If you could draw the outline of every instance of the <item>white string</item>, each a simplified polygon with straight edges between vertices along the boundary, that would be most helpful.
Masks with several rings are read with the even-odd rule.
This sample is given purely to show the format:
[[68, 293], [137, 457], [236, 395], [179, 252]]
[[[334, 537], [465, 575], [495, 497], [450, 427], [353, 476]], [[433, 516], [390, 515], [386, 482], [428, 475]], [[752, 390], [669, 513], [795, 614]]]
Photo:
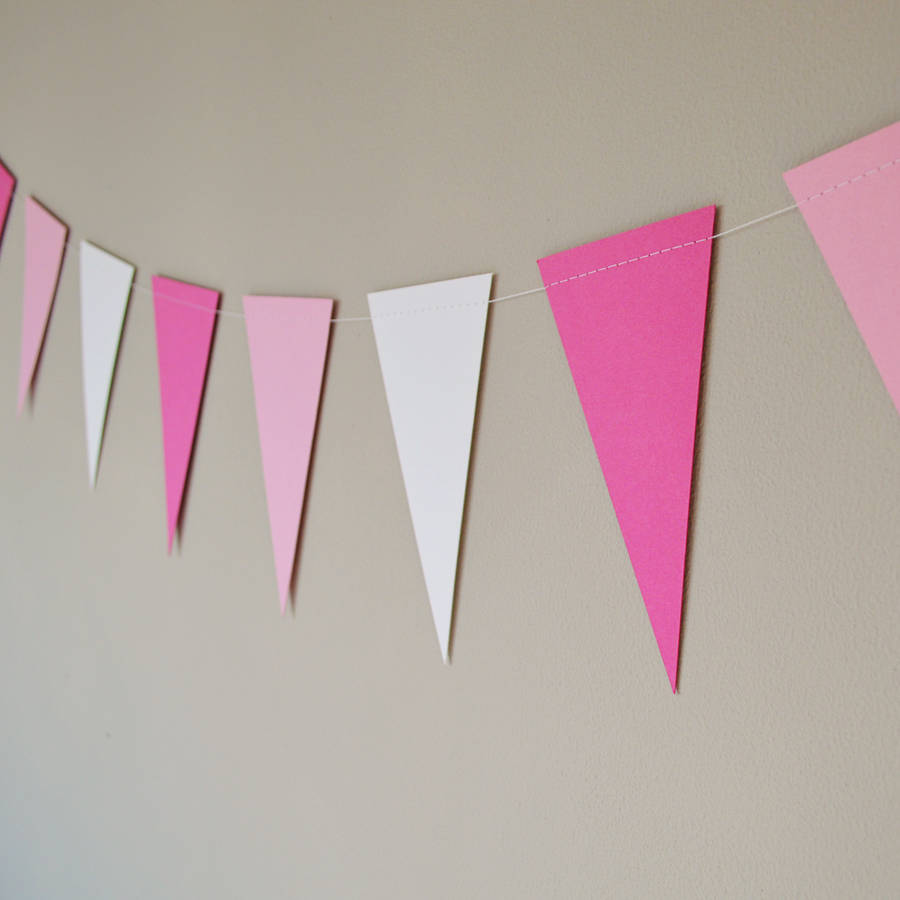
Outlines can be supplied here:
[[151, 287], [135, 281], [132, 285], [132, 289], [148, 294], [148, 295], [162, 298], [177, 304], [200, 310], [208, 313], [212, 312], [216, 315], [232, 318], [245, 319], [244, 314], [232, 311], [217, 308], [213, 310], [203, 306], [189, 302], [179, 298], [155, 291]]
[[[583, 272], [534, 288], [489, 299], [487, 303], [491, 304], [515, 300], [545, 292], [549, 288], [594, 275], [666, 253], [711, 241], [739, 232], [798, 209], [805, 204], [819, 199], [835, 191], [851, 185], [900, 163], [899, 157], [833, 185], [787, 206], [711, 235], [657, 250], [591, 270]], [[185, 300], [156, 291], [152, 287], [140, 282], [133, 282], [132, 289], [191, 308], [225, 317], [241, 319], [245, 318], [243, 313], [220, 309], [212, 310]], [[454, 304], [372, 316], [336, 317], [331, 319], [331, 323], [345, 323], [368, 322], [378, 319], [471, 306], [481, 306], [481, 302], [480, 303]], [[62, 248], [71, 246], [76, 238], [70, 230]], [[18, 182], [13, 189], [14, 194], [19, 188]]]

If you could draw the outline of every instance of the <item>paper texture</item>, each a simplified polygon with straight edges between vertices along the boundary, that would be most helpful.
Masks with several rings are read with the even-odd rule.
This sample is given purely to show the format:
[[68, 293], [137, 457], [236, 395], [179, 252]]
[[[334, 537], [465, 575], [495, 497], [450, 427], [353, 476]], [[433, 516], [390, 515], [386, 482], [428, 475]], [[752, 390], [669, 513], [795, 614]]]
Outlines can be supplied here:
[[[550, 256], [538, 262], [573, 378], [672, 689], [676, 689], [685, 560], [700, 372], [707, 300], [711, 241], [669, 249], [711, 236], [716, 208], [711, 206]], [[584, 277], [576, 276], [599, 269], [606, 269]]]
[[375, 338], [409, 506], [436, 630], [444, 661], [448, 661], [457, 560], [492, 274], [485, 274], [368, 294]]
[[784, 173], [784, 178], [796, 202], [802, 203], [800, 210], [837, 284], [880, 373], [896, 408], [900, 412], [900, 126], [899, 122]]
[[4, 230], [16, 183], [16, 179], [8, 169], [0, 161], [0, 241], [2, 241]]
[[67, 227], [30, 196], [25, 202], [25, 258], [22, 333], [18, 393], [18, 413], [23, 410], [41, 351], [58, 282], [67, 235]]
[[244, 296], [243, 301], [249, 347], [264, 477], [281, 611], [285, 611], [296, 553], [299, 528], [315, 431], [333, 307], [331, 299], [258, 296]]
[[81, 323], [84, 402], [89, 479], [91, 486], [95, 486], [110, 391], [116, 363], [122, 329], [135, 271], [135, 267], [85, 241], [80, 242]]
[[204, 387], [219, 298], [219, 294], [215, 291], [162, 277], [152, 277], [163, 429], [168, 534], [168, 548], [170, 553], [178, 522]]

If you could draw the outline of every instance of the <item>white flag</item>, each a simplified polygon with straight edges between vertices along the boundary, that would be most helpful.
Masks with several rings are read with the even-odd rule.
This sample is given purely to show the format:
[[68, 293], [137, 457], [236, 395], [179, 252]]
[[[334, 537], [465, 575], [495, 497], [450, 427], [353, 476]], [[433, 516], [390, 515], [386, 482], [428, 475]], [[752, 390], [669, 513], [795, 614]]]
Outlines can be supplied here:
[[375, 338], [409, 506], [433, 616], [444, 661], [448, 661], [457, 561], [492, 274], [486, 274], [368, 294]]
[[80, 245], [80, 268], [83, 376], [88, 464], [91, 487], [95, 484], [109, 396], [123, 324], [135, 270], [133, 266], [83, 240]]

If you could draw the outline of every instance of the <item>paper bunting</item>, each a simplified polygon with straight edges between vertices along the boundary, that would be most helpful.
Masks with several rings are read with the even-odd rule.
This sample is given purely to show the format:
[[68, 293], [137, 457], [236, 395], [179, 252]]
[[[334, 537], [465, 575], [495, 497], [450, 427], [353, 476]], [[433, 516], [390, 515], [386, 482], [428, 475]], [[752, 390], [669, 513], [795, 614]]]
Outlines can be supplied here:
[[900, 412], [900, 126], [899, 122], [784, 173], [784, 178], [839, 288], [896, 407]]
[[331, 299], [257, 296], [245, 296], [243, 300], [248, 338], [264, 477], [281, 610], [285, 611], [296, 553], [299, 529], [318, 411], [333, 305]]
[[444, 661], [448, 660], [458, 552], [492, 274], [487, 274], [372, 293], [368, 297], [378, 353], [409, 506], [433, 616]]
[[714, 205], [547, 257], [538, 263], [575, 384], [673, 692], [676, 688], [685, 560], [699, 384], [706, 311]]
[[2, 241], [6, 222], [16, 183], [16, 179], [8, 169], [0, 161], [0, 241]]
[[215, 291], [155, 275], [152, 279], [162, 414], [168, 534], [168, 548], [170, 553], [178, 523], [199, 413], [205, 386], [207, 368], [220, 294]]
[[[545, 257], [537, 262], [566, 357], [671, 688], [676, 691], [698, 406], [715, 208], [710, 206]], [[369, 311], [415, 537], [442, 658], [449, 662], [460, 541], [492, 277], [491, 273], [369, 293]], [[786, 172], [783, 176], [852, 314], [898, 412], [900, 396], [900, 122]], [[367, 321], [364, 316], [333, 320], [331, 299], [247, 295], [243, 301], [277, 586], [282, 614], [290, 596], [332, 321]], [[217, 291], [158, 276], [152, 279], [163, 433], [168, 548], [171, 552], [182, 511], [220, 299]], [[80, 264], [83, 383], [89, 480], [96, 483], [110, 393], [136, 267], [82, 240]], [[23, 410], [41, 353], [67, 243], [67, 227], [31, 197], [25, 200], [25, 261], [18, 411]], [[17, 181], [0, 162], [0, 240]], [[795, 209], [791, 206], [728, 229], [729, 235]], [[536, 288], [493, 299], [510, 300], [541, 292]]]
[[135, 267], [83, 240], [80, 245], [80, 271], [83, 383], [89, 478], [91, 486], [95, 485], [109, 397], [118, 351], [121, 334], [135, 271]]
[[18, 413], [23, 410], [39, 359], [52, 306], [57, 287], [67, 235], [68, 227], [57, 219], [34, 199], [30, 197], [25, 200], [25, 260], [21, 351], [18, 392]]

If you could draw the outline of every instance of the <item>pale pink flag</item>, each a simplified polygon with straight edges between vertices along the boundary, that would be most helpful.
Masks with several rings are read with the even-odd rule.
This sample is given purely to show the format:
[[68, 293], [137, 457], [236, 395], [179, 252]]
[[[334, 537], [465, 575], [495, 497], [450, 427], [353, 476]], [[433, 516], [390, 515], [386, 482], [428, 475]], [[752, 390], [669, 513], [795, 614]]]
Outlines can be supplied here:
[[16, 183], [14, 175], [0, 161], [0, 240], [2, 240], [4, 229]]
[[573, 378], [672, 690], [676, 689], [685, 561], [699, 388], [715, 206], [710, 206], [547, 257], [538, 263]]
[[290, 587], [320, 398], [333, 305], [331, 299], [261, 296], [245, 296], [243, 300], [250, 355], [265, 485], [281, 610], [284, 614]]
[[878, 369], [896, 408], [900, 411], [900, 126], [899, 122], [815, 159], [784, 174], [785, 180], [837, 284]]
[[68, 228], [30, 196], [25, 202], [25, 257], [22, 334], [18, 394], [18, 413], [23, 410], [41, 351], [59, 278]]
[[200, 407], [204, 391], [209, 356], [220, 294], [213, 290], [154, 275], [152, 281], [156, 330], [163, 431], [168, 533], [168, 548], [170, 553], [178, 523]]

